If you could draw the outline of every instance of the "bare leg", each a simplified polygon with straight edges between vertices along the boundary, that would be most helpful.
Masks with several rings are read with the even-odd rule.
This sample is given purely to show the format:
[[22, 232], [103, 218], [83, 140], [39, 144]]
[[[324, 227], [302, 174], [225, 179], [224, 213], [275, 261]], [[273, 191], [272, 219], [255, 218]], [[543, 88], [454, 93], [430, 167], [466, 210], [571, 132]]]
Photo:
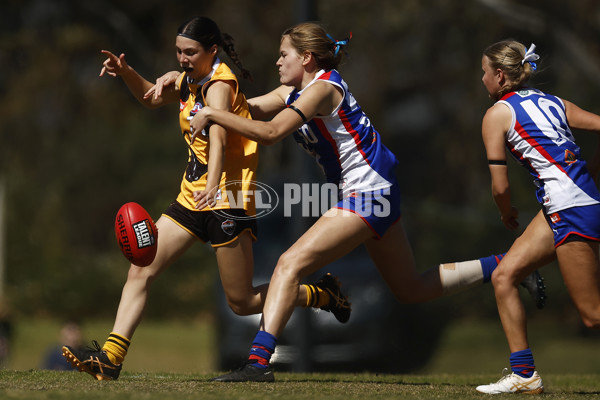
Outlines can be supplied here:
[[494, 286], [499, 314], [511, 352], [523, 350], [528, 348], [527, 331], [525, 310], [519, 294], [518, 284], [528, 275], [538, 268], [550, 262], [555, 258], [555, 254], [553, 234], [543, 215], [540, 211], [534, 218], [521, 236], [517, 239], [492, 275], [492, 281]]
[[127, 280], [124, 286], [115, 321], [113, 331], [127, 338], [131, 339], [141, 320], [147, 301], [149, 288], [153, 280], [197, 240], [183, 229], [166, 217], [161, 217], [156, 223], [159, 235], [157, 254], [153, 263], [146, 267], [130, 266]]
[[415, 262], [411, 247], [400, 222], [389, 228], [381, 239], [370, 238], [365, 244], [369, 253], [380, 273], [397, 299], [403, 303], [415, 303], [427, 301], [442, 296], [442, 288], [439, 273], [439, 268], [433, 268], [423, 273], [419, 273], [416, 269]]
[[[266, 283], [256, 287], [253, 286], [254, 269], [253, 264], [252, 241], [251, 236], [249, 232], [243, 232], [237, 240], [229, 245], [218, 247], [215, 249], [221, 281], [229, 306], [237, 315], [248, 315], [261, 313], [266, 297], [269, 284]], [[305, 306], [307, 301], [306, 290], [299, 286], [296, 306]]]
[[262, 285], [255, 288], [253, 285], [253, 263], [252, 240], [249, 232], [243, 232], [236, 241], [228, 245], [215, 248], [216, 255], [221, 281], [227, 301], [231, 309], [238, 315], [249, 315], [261, 312], [268, 285]]
[[[495, 383], [477, 386], [476, 391], [492, 394], [514, 392], [521, 392], [531, 394], [538, 394], [544, 392], [542, 381], [537, 371], [531, 371], [533, 359], [530, 351], [522, 351], [529, 348], [527, 336], [525, 312], [519, 298], [516, 285], [524, 275], [553, 259], [553, 253], [549, 250], [555, 246], [552, 232], [543, 215], [539, 213], [530, 224], [521, 237], [517, 239], [494, 273], [492, 278], [496, 294], [498, 308], [511, 353], [511, 366], [514, 374], [504, 377]], [[598, 257], [598, 243], [576, 241], [563, 244], [554, 250], [554, 255], [558, 256], [559, 263], [565, 282], [585, 324], [593, 328], [600, 328], [600, 269]], [[533, 373], [529, 376], [523, 368]]]
[[590, 328], [600, 329], [600, 269], [598, 256], [599, 242], [592, 242], [574, 241], [562, 245], [557, 248], [557, 252], [560, 269], [567, 288], [576, 306], [585, 325]]
[[365, 241], [372, 233], [360, 217], [353, 213], [336, 209], [330, 209], [295, 243], [280, 257], [272, 277], [263, 312], [263, 329], [276, 337], [280, 335], [298, 302], [298, 288], [301, 279], [320, 269], [325, 265], [343, 256]]

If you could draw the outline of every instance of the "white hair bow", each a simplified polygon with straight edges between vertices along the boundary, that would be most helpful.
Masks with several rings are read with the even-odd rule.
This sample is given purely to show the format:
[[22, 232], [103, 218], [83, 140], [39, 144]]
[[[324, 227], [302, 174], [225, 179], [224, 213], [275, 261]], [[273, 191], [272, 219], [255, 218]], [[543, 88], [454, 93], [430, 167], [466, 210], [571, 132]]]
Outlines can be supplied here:
[[532, 66], [534, 70], [536, 69], [536, 65], [535, 61], [537, 61], [540, 57], [539, 55], [535, 53], [535, 51], [536, 45], [532, 43], [526, 53], [521, 63], [523, 66], [525, 62], [529, 62]]

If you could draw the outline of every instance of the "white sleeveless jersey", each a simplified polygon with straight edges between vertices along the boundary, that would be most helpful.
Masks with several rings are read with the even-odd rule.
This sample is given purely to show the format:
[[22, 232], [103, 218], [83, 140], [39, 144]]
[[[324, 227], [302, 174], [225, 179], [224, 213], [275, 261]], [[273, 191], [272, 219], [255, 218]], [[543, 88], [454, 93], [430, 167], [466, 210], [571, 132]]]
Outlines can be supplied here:
[[509, 93], [502, 97], [499, 102], [508, 106], [512, 114], [512, 124], [506, 136], [506, 146], [517, 160], [529, 170], [537, 187], [536, 194], [538, 200], [544, 207], [547, 214], [573, 207], [591, 205], [600, 203], [600, 196], [593, 178], [587, 170], [585, 161], [580, 158], [580, 149], [575, 142], [566, 118], [564, 103], [559, 98], [534, 89], [527, 89]]
[[321, 70], [311, 82], [301, 91], [294, 89], [288, 97], [286, 103], [290, 105], [310, 86], [318, 81], [324, 81], [343, 89], [343, 98], [339, 105], [330, 115], [322, 116], [316, 116], [311, 120], [306, 122], [294, 135], [295, 140], [310, 154], [315, 157], [325, 173], [328, 182], [338, 185], [342, 198], [353, 192], [372, 191], [387, 188], [396, 184], [395, 171], [398, 161], [392, 152], [383, 145], [379, 134], [374, 128], [348, 89], [347, 85], [336, 70], [325, 71]]

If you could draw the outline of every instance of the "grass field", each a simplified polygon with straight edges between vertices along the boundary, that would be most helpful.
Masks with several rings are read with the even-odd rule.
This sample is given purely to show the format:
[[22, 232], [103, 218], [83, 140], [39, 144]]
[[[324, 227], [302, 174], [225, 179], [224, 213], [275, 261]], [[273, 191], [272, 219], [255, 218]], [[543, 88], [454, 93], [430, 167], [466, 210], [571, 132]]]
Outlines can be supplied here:
[[[478, 399], [490, 397], [477, 393], [473, 385], [498, 378], [490, 375], [476, 374], [392, 375], [356, 374], [306, 374], [278, 373], [276, 383], [222, 383], [210, 382], [207, 375], [145, 373], [139, 374], [125, 372], [117, 382], [96, 382], [89, 375], [72, 372], [37, 371], [12, 372], [3, 370], [0, 374], [0, 398], [7, 400], [20, 399], [92, 399], [115, 400], [137, 399], [152, 400], [221, 399], [284, 399], [288, 400], [311, 399], [395, 399]], [[545, 376], [552, 383], [542, 398], [546, 399], [597, 399], [600, 394], [598, 387], [599, 375], [561, 375]], [[516, 395], [500, 395], [503, 398]]]
[[[277, 382], [273, 384], [227, 384], [208, 382], [216, 374], [214, 345], [215, 335], [212, 320], [208, 317], [186, 322], [144, 321], [137, 332], [120, 379], [115, 382], [96, 382], [88, 374], [37, 370], [41, 355], [50, 344], [57, 343], [59, 326], [57, 322], [42, 320], [27, 320], [17, 322], [11, 358], [6, 370], [0, 371], [0, 399], [199, 399], [263, 399], [268, 398], [297, 399], [374, 399], [387, 398], [410, 399], [458, 399], [483, 398], [473, 389], [476, 385], [492, 382], [500, 378], [503, 367], [507, 366], [508, 352], [499, 322], [462, 320], [455, 323], [446, 331], [436, 355], [425, 368], [410, 375], [344, 374], [331, 373], [323, 374], [276, 373]], [[600, 342], [598, 336], [583, 338], [550, 323], [534, 320], [529, 328], [537, 364], [545, 384], [546, 393], [542, 398], [557, 399], [585, 399], [600, 398]], [[112, 324], [108, 320], [84, 324], [85, 339], [104, 340]]]

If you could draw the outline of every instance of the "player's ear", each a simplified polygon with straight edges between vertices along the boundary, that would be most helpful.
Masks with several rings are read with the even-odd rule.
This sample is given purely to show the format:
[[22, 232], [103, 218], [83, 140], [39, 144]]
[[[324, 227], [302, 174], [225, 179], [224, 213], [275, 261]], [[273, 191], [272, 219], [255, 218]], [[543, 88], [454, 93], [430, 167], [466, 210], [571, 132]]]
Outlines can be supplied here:
[[303, 54], [303, 60], [302, 64], [305, 65], [306, 65], [312, 60], [314, 60], [314, 56], [312, 52], [308, 51], [304, 51]]
[[505, 75], [502, 69], [498, 68], [496, 71], [496, 76], [498, 80], [498, 82], [504, 82], [505, 80]]

